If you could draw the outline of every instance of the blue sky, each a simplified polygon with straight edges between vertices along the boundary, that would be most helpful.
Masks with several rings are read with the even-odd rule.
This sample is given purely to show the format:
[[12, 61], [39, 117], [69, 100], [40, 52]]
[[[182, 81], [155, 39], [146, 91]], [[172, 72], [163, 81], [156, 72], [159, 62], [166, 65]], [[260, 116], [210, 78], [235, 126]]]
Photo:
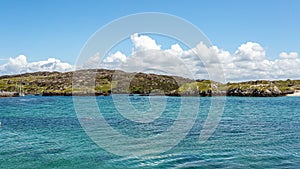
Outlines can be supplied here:
[[104, 2], [100, 1], [91, 1], [51, 0], [37, 1], [29, 0], [24, 1], [18, 0], [2, 0], [0, 7], [0, 58], [5, 58], [14, 57], [20, 54], [26, 55], [29, 61], [36, 61], [46, 59], [50, 57], [54, 57], [74, 64], [76, 58], [87, 39], [98, 29], [113, 20], [123, 16], [140, 12], [161, 12], [173, 14], [183, 18], [191, 22], [201, 29], [215, 45], [230, 52], [234, 52], [240, 44], [250, 41], [257, 42], [266, 48], [268, 57], [277, 57], [280, 52], [285, 51], [291, 51], [300, 52], [300, 36], [299, 32], [300, 28], [300, 1], [295, 0], [283, 1], [285, 0], [243, 1], [238, 0], [216, 1], [198, 1], [166, 0], [160, 1], [156, 0], [150, 1], [143, 0], [126, 2], [112, 0]]
[[[145, 12], [159, 12], [171, 14], [182, 18], [194, 24], [207, 36], [216, 48], [209, 49], [211, 54], [221, 59], [226, 78], [232, 81], [259, 79], [273, 79], [300, 78], [300, 33], [300, 0], [253, 0], [249, 1], [233, 0], [191, 0], [187, 1], [177, 0], [141, 0], [123, 1], [112, 0], [108, 1], [78, 0], [2, 0], [0, 7], [0, 74], [12, 74], [30, 71], [68, 71], [72, 69], [81, 50], [87, 41], [97, 30], [116, 19], [133, 14]], [[129, 37], [126, 42], [114, 47], [109, 53], [111, 61], [125, 61], [133, 47]], [[136, 37], [137, 43], [145, 40], [150, 42], [152, 37], [156, 42], [151, 46], [162, 45], [161, 50], [170, 49], [174, 40], [152, 36], [148, 37]], [[189, 50], [181, 46], [184, 51]], [[116, 54], [117, 50], [121, 52]]]

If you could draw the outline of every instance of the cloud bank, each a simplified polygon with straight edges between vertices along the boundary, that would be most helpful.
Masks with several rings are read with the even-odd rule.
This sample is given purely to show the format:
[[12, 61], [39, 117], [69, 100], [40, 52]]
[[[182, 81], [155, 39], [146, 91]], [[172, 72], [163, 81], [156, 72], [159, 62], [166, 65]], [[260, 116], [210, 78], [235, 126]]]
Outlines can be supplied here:
[[27, 62], [27, 57], [23, 55], [20, 55], [14, 58], [9, 58], [7, 63], [0, 65], [0, 75], [6, 75], [24, 73], [28, 72], [47, 71], [56, 71], [63, 72], [73, 70], [73, 66], [71, 64], [62, 62], [58, 59], [52, 58], [47, 59], [49, 60], [34, 62]]
[[[258, 43], [252, 42], [247, 42], [240, 45], [234, 53], [221, 49], [216, 46], [209, 47], [202, 43], [200, 43], [193, 48], [188, 50], [183, 50], [179, 44], [173, 44], [170, 49], [162, 50], [160, 45], [157, 44], [155, 40], [150, 38], [149, 36], [135, 34], [130, 37], [133, 45], [132, 53], [130, 56], [126, 56], [120, 51], [110, 55], [103, 60], [100, 65], [103, 67], [113, 67], [133, 71], [152, 69], [161, 70], [167, 74], [175, 74], [181, 76], [189, 76], [192, 74], [194, 78], [199, 79], [209, 78], [209, 76], [218, 76], [216, 75], [208, 74], [207, 71], [214, 73], [213, 70], [222, 69], [226, 79], [226, 81], [238, 81], [264, 79], [285, 79], [289, 78], [296, 79], [300, 79], [300, 59], [298, 53], [294, 52], [282, 52], [273, 60], [267, 57], [265, 48]], [[121, 58], [115, 56], [123, 56]]]
[[[162, 49], [160, 45], [153, 39], [146, 35], [133, 34], [130, 38], [132, 43], [132, 50], [131, 54], [127, 56], [121, 51], [113, 53], [102, 59], [99, 52], [87, 59], [82, 68], [96, 68], [119, 69], [132, 72], [143, 72], [182, 76], [197, 79], [211, 79], [211, 77], [221, 77], [222, 73], [227, 81], [239, 81], [265, 79], [275, 80], [276, 79], [300, 79], [300, 61], [299, 54], [295, 52], [288, 52], [284, 51], [278, 54], [273, 60], [266, 56], [266, 49], [258, 43], [254, 42], [247, 42], [239, 46], [236, 51], [232, 53], [216, 46], [207, 46], [201, 42], [192, 49], [185, 50], [178, 44], [174, 44], [168, 49]], [[27, 72], [44, 71], [61, 71], [61, 72], [73, 70], [74, 66], [68, 63], [64, 63], [57, 59], [51, 58], [45, 61], [33, 62], [27, 62], [27, 59], [23, 54], [15, 58], [9, 58], [7, 63], [0, 65], [0, 74], [14, 74]]]

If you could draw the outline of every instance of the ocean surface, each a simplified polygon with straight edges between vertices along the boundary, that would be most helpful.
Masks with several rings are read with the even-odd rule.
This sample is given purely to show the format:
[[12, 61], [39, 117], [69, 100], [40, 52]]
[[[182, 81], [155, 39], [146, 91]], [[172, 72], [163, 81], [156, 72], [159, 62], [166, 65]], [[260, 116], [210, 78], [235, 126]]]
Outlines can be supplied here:
[[[218, 126], [212, 136], [204, 143], [199, 143], [199, 135], [210, 110], [211, 98], [202, 98], [190, 97], [189, 105], [197, 105], [196, 102], [200, 101], [199, 110], [195, 118], [194, 123], [184, 138], [178, 139], [178, 144], [161, 153], [146, 153], [140, 156], [124, 155], [108, 151], [109, 147], [118, 148], [126, 154], [126, 146], [132, 151], [143, 152], [143, 146], [127, 145], [123, 141], [116, 145], [117, 137], [113, 137], [114, 132], [104, 133], [112, 129], [123, 135], [127, 135], [129, 139], [134, 138], [146, 138], [164, 133], [174, 125], [181, 107], [179, 97], [137, 96], [121, 96], [116, 99], [112, 96], [104, 97], [100, 96], [96, 98], [99, 109], [105, 120], [111, 127], [98, 136], [100, 137], [101, 145], [86, 133], [81, 124], [86, 123], [101, 123], [93, 118], [80, 116], [78, 120], [72, 97], [51, 97], [29, 96], [14, 98], [0, 98], [0, 120], [2, 124], [0, 128], [0, 168], [6, 169], [13, 168], [127, 168], [262, 168], [300, 168], [300, 97], [256, 98], [227, 97], [223, 114]], [[161, 113], [149, 118], [147, 122], [138, 122], [141, 118], [135, 118], [136, 122], [129, 119], [134, 118], [134, 114], [128, 119], [117, 111], [127, 111], [126, 106], [127, 102], [121, 100], [130, 100], [131, 110], [144, 113], [154, 105], [158, 107]], [[142, 143], [149, 148], [159, 142], [169, 146], [168, 142], [179, 138], [175, 136], [172, 138], [163, 138]], [[81, 97], [88, 102], [92, 102], [95, 98], [91, 97]], [[105, 140], [106, 136], [111, 138], [111, 143]], [[119, 107], [114, 104], [125, 103]], [[166, 103], [161, 105], [155, 103]]]

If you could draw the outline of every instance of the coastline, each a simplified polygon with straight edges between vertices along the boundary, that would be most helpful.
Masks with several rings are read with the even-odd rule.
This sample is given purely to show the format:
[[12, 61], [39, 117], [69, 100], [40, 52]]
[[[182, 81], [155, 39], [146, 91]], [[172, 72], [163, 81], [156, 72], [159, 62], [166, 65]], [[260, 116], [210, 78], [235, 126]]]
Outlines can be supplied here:
[[[205, 95], [205, 96], [198, 94], [197, 96], [196, 94], [192, 95], [169, 94], [138, 94], [118, 93], [76, 93], [72, 94], [71, 92], [67, 93], [62, 93], [64, 92], [60, 93], [46, 93], [35, 95], [37, 94], [26, 94], [25, 96], [47, 97], [69, 97], [73, 96], [78, 97], [86, 97], [101, 96], [106, 97], [114, 95], [127, 95], [130, 97], [139, 97], [158, 96], [177, 97], [247, 97], [251, 98], [260, 97], [266, 97], [264, 98], [270, 97], [274, 98], [275, 97], [300, 97], [300, 93], [287, 94], [277, 95], [248, 95], [238, 94], [234, 95], [218, 94]], [[0, 95], [0, 98], [18, 97], [22, 97], [20, 95], [16, 94], [12, 95]]]
[[0, 98], [5, 97], [18, 97], [19, 95], [19, 93], [15, 92], [0, 92]]
[[19, 86], [15, 84], [20, 84], [24, 93], [30, 95], [53, 96], [107, 96], [111, 94], [122, 94], [146, 96], [150, 95], [153, 96], [159, 95], [174, 96], [178, 97], [183, 96], [197, 96], [201, 97], [222, 96], [253, 97], [270, 97], [293, 96], [300, 96], [300, 80], [262, 80], [239, 82], [233, 82], [223, 83], [202, 79], [190, 79], [182, 77], [157, 74], [137, 73], [131, 73], [118, 70], [98, 69], [88, 69], [69, 72], [39, 72], [11, 75], [0, 76], [0, 89], [3, 93], [9, 91], [13, 91], [2, 95], [0, 91], [0, 97], [12, 97], [14, 92], [19, 90]]
[[287, 94], [286, 96], [291, 97], [295, 97], [300, 96], [300, 90], [295, 90], [295, 92], [291, 94]]

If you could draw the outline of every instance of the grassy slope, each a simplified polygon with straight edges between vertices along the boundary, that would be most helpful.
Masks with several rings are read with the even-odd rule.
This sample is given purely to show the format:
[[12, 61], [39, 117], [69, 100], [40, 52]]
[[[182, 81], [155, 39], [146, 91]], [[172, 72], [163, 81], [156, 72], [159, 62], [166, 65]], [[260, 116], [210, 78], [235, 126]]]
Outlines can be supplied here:
[[[117, 71], [101, 69], [94, 69], [92, 70], [82, 70], [75, 73], [71, 72], [62, 73], [56, 72], [40, 72], [9, 76], [4, 76], [0, 77], [0, 90], [11, 91], [18, 91], [18, 85], [23, 83], [22, 87], [25, 92], [30, 94], [41, 93], [72, 93], [72, 83], [73, 85], [73, 91], [80, 91], [108, 93], [112, 92], [115, 93], [135, 93], [139, 94], [152, 93], [163, 93], [167, 94], [174, 93], [179, 93], [185, 95], [197, 95], [199, 94], [205, 96], [217, 91], [237, 91], [246, 93], [257, 92], [274, 92], [279, 91], [283, 93], [286, 92], [291, 92], [300, 89], [300, 80], [272, 81], [267, 81], [261, 80], [236, 83], [232, 83], [222, 84], [208, 80], [200, 80], [194, 81], [189, 79], [162, 75], [138, 73], [128, 73], [121, 71]], [[11, 84], [6, 83], [10, 80]], [[77, 75], [74, 78], [73, 75]]]

